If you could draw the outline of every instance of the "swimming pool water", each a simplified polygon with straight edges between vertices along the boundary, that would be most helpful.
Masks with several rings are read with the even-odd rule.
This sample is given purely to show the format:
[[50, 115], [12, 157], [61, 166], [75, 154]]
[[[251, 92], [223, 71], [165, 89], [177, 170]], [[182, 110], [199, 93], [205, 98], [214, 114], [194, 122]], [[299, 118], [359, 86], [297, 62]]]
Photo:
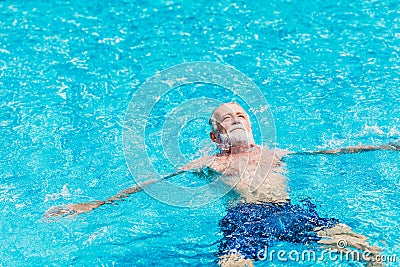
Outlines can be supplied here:
[[[277, 147], [297, 151], [335, 148], [360, 144], [382, 144], [398, 139], [400, 115], [399, 64], [400, 34], [398, 1], [314, 1], [304, 0], [252, 1], [133, 1], [129, 0], [105, 1], [20, 1], [2, 0], [0, 4], [0, 135], [2, 142], [0, 184], [0, 211], [1, 215], [0, 266], [40, 266], [44, 265], [145, 266], [151, 265], [174, 266], [213, 266], [219, 238], [218, 222], [225, 214], [227, 203], [225, 198], [200, 208], [176, 208], [161, 203], [142, 192], [115, 206], [107, 206], [85, 215], [49, 223], [41, 217], [50, 206], [106, 198], [133, 184], [122, 150], [122, 135], [125, 112], [134, 93], [145, 81], [161, 70], [184, 62], [209, 61], [232, 66], [252, 79], [267, 99], [275, 120]], [[367, 236], [388, 255], [399, 253], [400, 211], [398, 189], [400, 185], [399, 153], [377, 151], [354, 155], [328, 156], [292, 156], [287, 159], [290, 193], [294, 202], [308, 197], [316, 204], [321, 216], [332, 216], [349, 225], [356, 231]], [[180, 142], [184, 157], [183, 165], [208, 137], [204, 119], [193, 123], [182, 135]], [[256, 266], [298, 266], [298, 263], [258, 262]], [[314, 266], [351, 266], [355, 263], [325, 261]], [[200, 92], [192, 89], [183, 98], [189, 100]], [[214, 99], [227, 97], [216, 89]], [[200, 178], [185, 176], [182, 181], [195, 181]], [[153, 112], [155, 116], [164, 114], [161, 107]], [[160, 99], [168, 104], [174, 100]]]

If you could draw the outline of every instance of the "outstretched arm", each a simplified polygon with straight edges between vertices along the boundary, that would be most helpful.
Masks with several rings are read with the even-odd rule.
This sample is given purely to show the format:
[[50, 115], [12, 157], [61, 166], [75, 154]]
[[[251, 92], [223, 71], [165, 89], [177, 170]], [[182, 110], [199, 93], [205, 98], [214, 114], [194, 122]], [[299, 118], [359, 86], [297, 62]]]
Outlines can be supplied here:
[[314, 152], [312, 153], [317, 154], [347, 154], [364, 152], [368, 151], [383, 150], [400, 150], [400, 145], [390, 143], [386, 145], [372, 146], [361, 145], [357, 146], [350, 146], [345, 148], [329, 150], [322, 150]]
[[59, 216], [73, 216], [90, 211], [99, 207], [106, 204], [112, 204], [118, 201], [120, 201], [126, 198], [130, 195], [141, 191], [147, 186], [178, 175], [186, 171], [184, 170], [179, 170], [179, 171], [161, 178], [147, 181], [140, 184], [121, 191], [117, 194], [110, 198], [104, 201], [94, 201], [82, 203], [74, 204], [69, 204], [65, 206], [59, 206], [50, 208], [43, 216], [47, 218]]
[[374, 146], [368, 146], [364, 145], [354, 146], [350, 146], [345, 148], [326, 150], [320, 150], [312, 152], [305, 152], [291, 153], [294, 154], [347, 154], [364, 152], [368, 151], [383, 150], [400, 150], [400, 144], [390, 143], [386, 145]]

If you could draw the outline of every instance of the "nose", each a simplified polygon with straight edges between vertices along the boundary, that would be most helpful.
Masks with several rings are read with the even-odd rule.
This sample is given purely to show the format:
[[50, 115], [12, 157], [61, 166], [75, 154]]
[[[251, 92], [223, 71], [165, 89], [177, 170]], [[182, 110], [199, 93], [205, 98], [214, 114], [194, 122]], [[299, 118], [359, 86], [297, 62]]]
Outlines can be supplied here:
[[232, 125], [241, 124], [241, 122], [237, 116], [233, 116], [232, 121]]

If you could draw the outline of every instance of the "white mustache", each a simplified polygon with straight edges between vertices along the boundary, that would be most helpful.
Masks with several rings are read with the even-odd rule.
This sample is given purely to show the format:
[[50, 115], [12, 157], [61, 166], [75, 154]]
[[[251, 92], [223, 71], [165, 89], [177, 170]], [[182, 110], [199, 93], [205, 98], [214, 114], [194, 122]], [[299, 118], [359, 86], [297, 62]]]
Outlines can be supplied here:
[[240, 129], [246, 131], [246, 130], [243, 125], [236, 125], [238, 126], [233, 126], [229, 131], [229, 133], [233, 132], [235, 130]]

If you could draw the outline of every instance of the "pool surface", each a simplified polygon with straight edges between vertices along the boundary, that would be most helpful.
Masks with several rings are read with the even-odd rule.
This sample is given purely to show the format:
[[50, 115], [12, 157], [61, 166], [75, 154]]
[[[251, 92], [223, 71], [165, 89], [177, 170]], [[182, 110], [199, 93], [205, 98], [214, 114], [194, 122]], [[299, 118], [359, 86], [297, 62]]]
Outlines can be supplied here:
[[[105, 1], [25, 1], [2, 0], [0, 5], [0, 137], [2, 141], [0, 183], [0, 266], [214, 266], [219, 240], [222, 236], [218, 224], [225, 214], [231, 196], [226, 196], [200, 207], [186, 208], [170, 206], [141, 191], [116, 205], [107, 205], [87, 214], [48, 221], [42, 216], [51, 206], [105, 199], [136, 183], [125, 161], [123, 145], [124, 122], [127, 109], [136, 91], [149, 79], [161, 71], [179, 64], [196, 61], [218, 63], [238, 70], [253, 81], [268, 102], [275, 126], [273, 146], [293, 151], [309, 151], [362, 144], [377, 145], [400, 139], [400, 3], [396, 0], [379, 1], [367, 0], [312, 1], [308, 0], [244, 1], [137, 1], [127, 0]], [[400, 195], [400, 153], [393, 151], [376, 151], [364, 153], [334, 156], [330, 155], [292, 155], [286, 159], [292, 202], [311, 199], [321, 216], [334, 217], [370, 239], [372, 244], [382, 247], [384, 255], [400, 255]], [[188, 101], [205, 98], [222, 101], [243, 100], [229, 94], [221, 87], [208, 84], [184, 85], [157, 99], [150, 115], [141, 122], [150, 122], [146, 134], [146, 155], [161, 174], [169, 173], [207, 150], [213, 149], [208, 137], [207, 118], [203, 116], [186, 122], [178, 138], [180, 157], [168, 156], [160, 145], [162, 123], [175, 106]], [[356, 262], [327, 260], [322, 262], [257, 262], [255, 266], [359, 266]], [[207, 182], [202, 175], [186, 174], [171, 179], [178, 184], [194, 186]], [[192, 113], [203, 109], [212, 110], [212, 102], [189, 106]], [[305, 249], [293, 244], [276, 244], [276, 248]], [[256, 139], [262, 143], [261, 130], [256, 130]], [[176, 121], [182, 123], [183, 115], [177, 114]], [[138, 165], [142, 173], [147, 171]]]

